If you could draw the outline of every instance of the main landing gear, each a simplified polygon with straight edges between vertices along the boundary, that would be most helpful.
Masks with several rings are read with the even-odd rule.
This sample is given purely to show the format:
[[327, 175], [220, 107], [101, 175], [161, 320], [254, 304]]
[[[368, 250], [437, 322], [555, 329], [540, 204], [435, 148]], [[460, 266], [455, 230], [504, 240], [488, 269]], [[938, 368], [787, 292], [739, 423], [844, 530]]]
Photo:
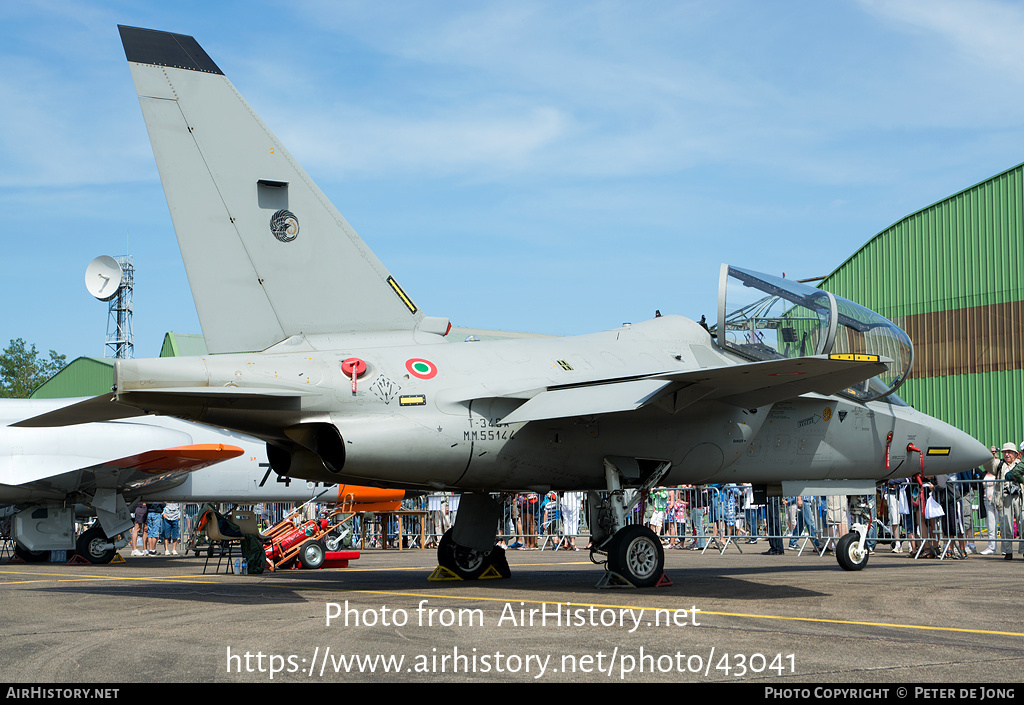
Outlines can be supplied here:
[[[608, 492], [605, 497], [596, 492], [590, 492], [591, 561], [606, 564], [606, 576], [598, 586], [619, 587], [648, 587], [671, 584], [664, 572], [665, 558], [663, 546], [657, 535], [645, 526], [626, 524], [626, 517], [646, 490], [657, 485], [672, 466], [669, 462], [640, 460], [622, 457], [605, 458], [605, 473]], [[501, 505], [482, 492], [462, 494], [454, 527], [442, 536], [437, 549], [438, 569], [430, 579], [452, 579], [473, 580], [490, 577], [511, 577], [504, 550], [494, 544], [495, 527], [501, 514]], [[627, 505], [622, 487], [624, 477], [632, 487], [639, 487], [632, 502]], [[597, 555], [604, 556], [605, 560], [596, 560]]]
[[504, 549], [494, 546], [490, 552], [484, 552], [473, 548], [457, 545], [452, 538], [453, 529], [449, 529], [440, 539], [437, 550], [438, 565], [450, 571], [463, 580], [475, 580], [485, 575], [491, 567], [498, 576], [507, 578], [511, 575]]
[[663, 577], [665, 559], [663, 547], [656, 534], [647, 527], [639, 525], [630, 525], [621, 529], [612, 536], [605, 546], [607, 557], [607, 570], [616, 575], [635, 587], [651, 587], [656, 585]]
[[27, 563], [36, 563], [49, 561], [51, 551], [47, 550], [36, 551], [26, 548], [16, 541], [14, 542], [14, 556]]
[[[81, 533], [76, 542], [74, 553], [90, 564], [107, 564], [111, 562], [117, 553], [117, 547], [115, 542], [107, 538], [101, 527], [98, 523]], [[49, 562], [51, 550], [30, 550], [15, 540], [14, 551], [15, 556], [27, 563]], [[72, 558], [72, 552], [68, 550], [68, 558]]]
[[437, 557], [439, 568], [431, 578], [439, 580], [457, 578], [463, 580], [472, 580], [495, 577], [507, 578], [511, 576], [504, 549], [495, 545], [495, 529], [502, 507], [484, 492], [464, 493], [461, 497], [455, 525], [442, 536], [438, 544]]
[[11, 522], [11, 533], [15, 541], [15, 556], [26, 562], [42, 562], [58, 556], [65, 556], [69, 559], [94, 564], [107, 564], [116, 558], [118, 549], [125, 546], [128, 542], [119, 535], [133, 526], [124, 498], [113, 490], [99, 489], [87, 502], [97, 515], [98, 520], [76, 537], [76, 519], [74, 507], [55, 504], [31, 504], [14, 513]]
[[672, 466], [669, 462], [662, 462], [645, 479], [631, 502], [627, 506], [622, 486], [623, 475], [635, 482], [641, 478], [639, 461], [632, 458], [606, 458], [605, 471], [608, 494], [603, 500], [597, 492], [590, 492], [591, 517], [590, 522], [592, 536], [591, 561], [598, 563], [597, 555], [604, 554], [607, 574], [598, 586], [652, 587], [667, 581], [664, 572], [665, 555], [661, 541], [653, 531], [643, 525], [626, 525], [625, 520], [631, 510], [639, 501], [644, 491], [656, 485]]
[[78, 537], [76, 544], [76, 553], [90, 563], [95, 564], [107, 564], [111, 562], [116, 554], [117, 550], [114, 542], [106, 537], [101, 525], [97, 522]]

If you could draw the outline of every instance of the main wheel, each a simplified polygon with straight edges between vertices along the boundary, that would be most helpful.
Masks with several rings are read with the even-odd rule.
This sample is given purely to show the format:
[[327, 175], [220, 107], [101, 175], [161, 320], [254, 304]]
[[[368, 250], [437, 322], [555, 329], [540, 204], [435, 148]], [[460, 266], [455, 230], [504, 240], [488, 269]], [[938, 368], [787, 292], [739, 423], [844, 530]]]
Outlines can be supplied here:
[[98, 523], [81, 534], [76, 543], [76, 553], [89, 562], [95, 564], [106, 564], [113, 560], [116, 551], [111, 540], [107, 538], [101, 527]]
[[27, 563], [36, 563], [49, 561], [50, 557], [50, 550], [36, 551], [29, 550], [15, 541], [14, 550], [14, 555]]
[[609, 570], [618, 574], [637, 587], [650, 587], [656, 584], [664, 572], [664, 552], [662, 544], [655, 533], [646, 527], [639, 525], [629, 525], [618, 531], [612, 538], [607, 550]]
[[856, 532], [850, 532], [845, 535], [837, 542], [836, 555], [839, 564], [844, 570], [853, 571], [864, 569], [868, 561], [869, 553], [866, 548], [862, 551], [859, 550], [860, 540], [860, 535]]
[[453, 529], [449, 529], [442, 537], [438, 545], [437, 554], [438, 564], [450, 570], [464, 580], [474, 580], [480, 577], [490, 565], [489, 555], [477, 550], [457, 545], [452, 538]]
[[325, 546], [318, 540], [314, 540], [303, 544], [299, 553], [298, 558], [301, 567], [305, 569], [319, 569], [325, 561]]

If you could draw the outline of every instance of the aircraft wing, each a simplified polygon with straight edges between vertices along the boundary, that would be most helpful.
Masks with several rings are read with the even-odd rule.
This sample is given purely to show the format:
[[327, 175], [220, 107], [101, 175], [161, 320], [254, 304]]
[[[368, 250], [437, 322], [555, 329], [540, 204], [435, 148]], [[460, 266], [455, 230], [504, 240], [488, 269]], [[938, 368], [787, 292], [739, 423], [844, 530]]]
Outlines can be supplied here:
[[170, 388], [121, 392], [116, 395], [109, 393], [10, 424], [13, 427], [29, 428], [66, 426], [92, 422], [115, 420], [145, 415], [146, 400], [155, 402], [154, 407], [159, 408], [164, 415], [177, 415], [173, 410], [180, 410], [182, 416], [191, 418], [196, 410], [212, 406], [229, 406], [243, 401], [248, 409], [279, 409], [296, 403], [300, 397], [313, 395], [317, 393], [273, 388], [208, 387], [174, 387]]
[[245, 451], [237, 446], [221, 444], [192, 444], [181, 446], [149, 450], [122, 457], [97, 462], [94, 457], [87, 460], [72, 455], [38, 452], [0, 458], [0, 483], [11, 488], [34, 488], [39, 490], [88, 491], [98, 488], [137, 489], [240, 456]]
[[243, 454], [244, 450], [237, 446], [221, 444], [194, 444], [185, 446], [147, 451], [134, 455], [110, 461], [107, 465], [128, 469], [132, 469], [155, 475], [171, 472], [192, 472]]
[[746, 408], [756, 408], [811, 392], [831, 394], [886, 371], [887, 361], [874, 355], [833, 355], [794, 358], [652, 375], [639, 378], [551, 388], [536, 395], [503, 419], [502, 423], [514, 423], [546, 419], [634, 411], [674, 392], [679, 392], [679, 399], [673, 405], [674, 412], [701, 399], [714, 399]]
[[9, 426], [27, 428], [76, 425], [96, 421], [109, 421], [134, 417], [144, 415], [144, 411], [114, 403], [112, 392], [103, 395], [97, 396], [32, 417], [9, 424]]
[[644, 405], [664, 389], [674, 383], [670, 380], [651, 378], [637, 379], [563, 388], [553, 388], [536, 395], [503, 419], [501, 423], [512, 423], [545, 419], [610, 413], [634, 410]]
[[237, 446], [222, 444], [193, 444], [184, 446], [146, 451], [142, 453], [111, 461], [107, 465], [112, 468], [119, 468], [119, 483], [125, 490], [135, 490], [178, 477], [242, 455], [245, 451]]
[[[71, 498], [88, 503], [96, 512], [104, 532], [110, 537], [131, 527], [131, 518], [122, 493], [165, 488], [176, 485], [186, 474], [241, 455], [245, 450], [236, 446], [217, 444], [196, 444], [141, 451], [127, 456], [98, 461], [94, 458], [84, 461], [81, 457], [62, 454], [59, 439], [54, 443], [36, 448], [36, 452], [20, 452], [0, 457], [0, 498], [8, 502], [66, 501]], [[51, 514], [45, 509], [39, 518], [40, 524], [31, 529], [20, 528], [25, 545], [30, 548], [44, 535], [50, 535], [49, 548], [54, 540], [62, 544], [66, 538], [73, 543], [74, 533], [70, 524], [64, 528], [59, 521], [44, 522]], [[25, 514], [28, 525], [34, 525], [36, 515], [34, 511], [24, 511], [15, 516], [16, 521]], [[116, 448], [117, 442], [115, 435], [109, 445]], [[34, 436], [38, 431], [28, 430], [23, 432]]]

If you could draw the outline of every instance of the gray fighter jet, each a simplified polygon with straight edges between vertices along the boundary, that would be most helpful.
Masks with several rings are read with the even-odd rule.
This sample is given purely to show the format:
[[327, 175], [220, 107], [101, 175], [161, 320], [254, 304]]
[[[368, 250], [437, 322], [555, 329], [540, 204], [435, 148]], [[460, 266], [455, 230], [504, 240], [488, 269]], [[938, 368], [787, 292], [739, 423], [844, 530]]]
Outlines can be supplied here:
[[[962, 432], [907, 406], [893, 393], [912, 366], [913, 348], [905, 333], [883, 317], [822, 290], [723, 264], [717, 325], [711, 329], [674, 314], [585, 336], [443, 344], [450, 321], [424, 314], [191, 36], [121, 26], [121, 36], [146, 122], [207, 345], [213, 354], [205, 357], [117, 361], [113, 393], [29, 423], [52, 424], [139, 414], [165, 414], [239, 431], [264, 439], [272, 468], [282, 475], [326, 482], [462, 492], [456, 523], [438, 547], [438, 562], [468, 580], [503, 565], [494, 541], [501, 508], [493, 493], [590, 490], [593, 557], [606, 556], [608, 569], [635, 586], [653, 586], [663, 574], [662, 543], [648, 528], [627, 524], [628, 498], [656, 485], [743, 482], [767, 485], [770, 493], [868, 494], [881, 478], [961, 471], [991, 458], [985, 447]], [[839, 542], [839, 562], [849, 570], [867, 562], [863, 525]]]

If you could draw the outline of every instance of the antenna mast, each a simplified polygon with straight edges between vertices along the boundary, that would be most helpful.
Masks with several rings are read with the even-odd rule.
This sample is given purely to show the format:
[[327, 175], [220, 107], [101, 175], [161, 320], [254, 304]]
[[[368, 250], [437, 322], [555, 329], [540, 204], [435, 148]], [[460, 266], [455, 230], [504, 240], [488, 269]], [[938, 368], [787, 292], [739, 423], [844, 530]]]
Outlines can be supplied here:
[[132, 319], [133, 303], [134, 268], [131, 255], [124, 255], [116, 258], [105, 256], [96, 257], [87, 268], [85, 279], [87, 289], [97, 299], [108, 302], [108, 318], [104, 357], [127, 358], [134, 358], [134, 339]]

